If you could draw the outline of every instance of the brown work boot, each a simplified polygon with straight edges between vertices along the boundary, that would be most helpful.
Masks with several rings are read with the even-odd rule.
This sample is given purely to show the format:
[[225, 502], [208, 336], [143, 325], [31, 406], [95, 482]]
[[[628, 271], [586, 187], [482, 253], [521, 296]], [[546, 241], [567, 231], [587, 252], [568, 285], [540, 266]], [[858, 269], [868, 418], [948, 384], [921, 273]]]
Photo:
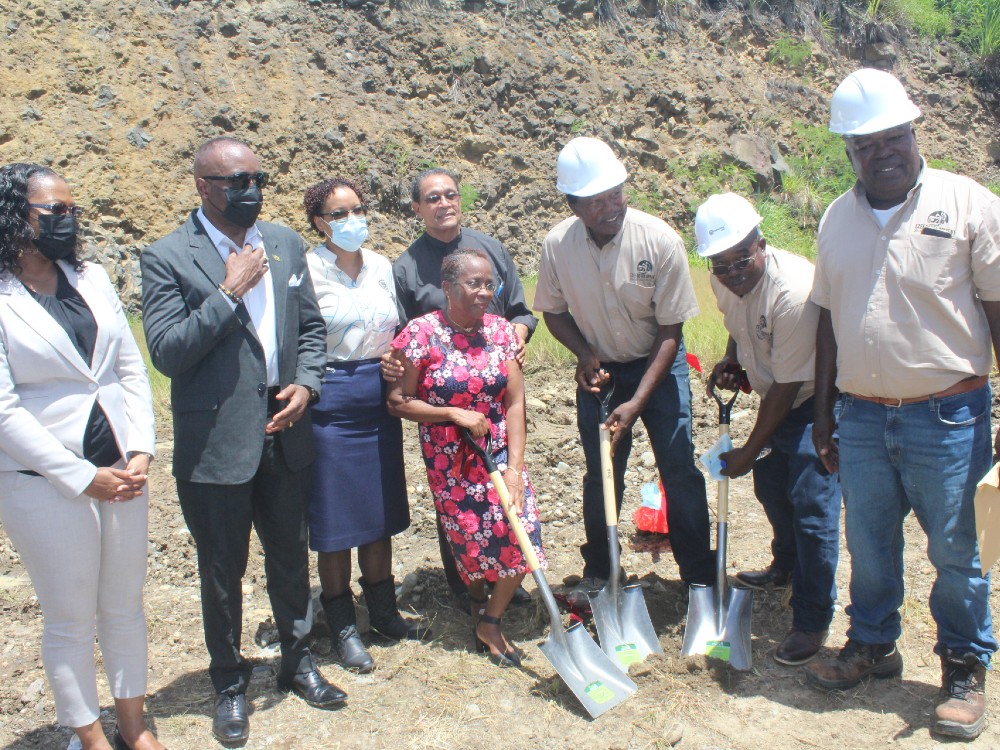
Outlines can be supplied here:
[[936, 734], [967, 739], [974, 739], [982, 732], [985, 722], [985, 704], [984, 695], [985, 689], [986, 669], [973, 653], [959, 654], [948, 650], [941, 658], [942, 670], [942, 685], [939, 702], [935, 708], [935, 719], [932, 729]]
[[797, 666], [809, 662], [826, 642], [828, 635], [828, 630], [816, 631], [806, 631], [793, 629], [778, 646], [773, 655], [774, 660], [782, 665]]
[[806, 675], [809, 682], [816, 687], [825, 690], [842, 690], [852, 688], [868, 677], [885, 678], [896, 677], [902, 674], [902, 658], [894, 643], [872, 644], [862, 644], [849, 638], [847, 644], [842, 648], [837, 657], [815, 661], [806, 667]]

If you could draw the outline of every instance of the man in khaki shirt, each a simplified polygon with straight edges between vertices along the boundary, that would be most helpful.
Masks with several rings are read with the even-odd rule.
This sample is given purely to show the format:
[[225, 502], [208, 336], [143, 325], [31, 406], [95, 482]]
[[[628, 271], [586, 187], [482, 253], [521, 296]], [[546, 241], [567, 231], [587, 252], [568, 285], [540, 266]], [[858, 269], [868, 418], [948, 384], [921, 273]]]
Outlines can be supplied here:
[[730, 193], [711, 196], [698, 210], [695, 221], [699, 256], [709, 258], [713, 275], [711, 281], [729, 338], [725, 357], [715, 365], [709, 380], [710, 393], [714, 384], [732, 391], [739, 387], [744, 372], [752, 389], [762, 396], [756, 422], [745, 444], [722, 455], [723, 473], [733, 478], [753, 471], [754, 489], [773, 528], [773, 563], [764, 571], [737, 573], [737, 579], [755, 588], [792, 581], [793, 628], [774, 651], [775, 661], [790, 666], [809, 662], [826, 641], [836, 598], [835, 577], [839, 545], [840, 491], [838, 479], [824, 467], [812, 444], [814, 355], [818, 307], [809, 300], [813, 277], [813, 265], [803, 258], [768, 246], [759, 228], [762, 219], [751, 204], [740, 196]]
[[[863, 68], [844, 79], [832, 98], [831, 130], [842, 135], [859, 184], [832, 203], [821, 222], [813, 301], [822, 308], [817, 333], [815, 445], [831, 470], [840, 469], [846, 514], [845, 526], [852, 565], [849, 640], [836, 658], [813, 662], [807, 669], [810, 682], [823, 689], [846, 689], [869, 677], [891, 677], [902, 673], [902, 657], [894, 645], [901, 633], [899, 609], [904, 597], [902, 521], [912, 508], [928, 538], [927, 555], [937, 574], [928, 605], [937, 626], [936, 651], [942, 664], [942, 690], [931, 729], [938, 734], [968, 739], [978, 736], [985, 724], [985, 669], [996, 649], [989, 604], [989, 577], [981, 574], [973, 505], [975, 486], [991, 464], [990, 385], [991, 349], [1000, 349], [1000, 200], [974, 181], [927, 167], [918, 150], [912, 121], [921, 114], [897, 79], [881, 71]], [[839, 443], [832, 438], [834, 397], [840, 389]]]
[[571, 600], [585, 600], [587, 590], [599, 589], [610, 574], [609, 550], [603, 502], [599, 447], [599, 407], [596, 397], [610, 377], [614, 391], [605, 425], [611, 430], [617, 505], [621, 507], [624, 473], [631, 446], [631, 427], [640, 417], [645, 425], [669, 501], [667, 510], [672, 550], [684, 582], [710, 585], [714, 579], [705, 483], [694, 463], [691, 435], [690, 390], [682, 332], [683, 322], [698, 313], [682, 240], [664, 221], [628, 207], [623, 188], [628, 172], [606, 144], [593, 138], [575, 138], [561, 151], [557, 165], [557, 188], [565, 194], [574, 215], [557, 225], [544, 240], [534, 303], [553, 335], [577, 357], [577, 420], [586, 460], [583, 495], [586, 542], [580, 549], [584, 560], [584, 578]]

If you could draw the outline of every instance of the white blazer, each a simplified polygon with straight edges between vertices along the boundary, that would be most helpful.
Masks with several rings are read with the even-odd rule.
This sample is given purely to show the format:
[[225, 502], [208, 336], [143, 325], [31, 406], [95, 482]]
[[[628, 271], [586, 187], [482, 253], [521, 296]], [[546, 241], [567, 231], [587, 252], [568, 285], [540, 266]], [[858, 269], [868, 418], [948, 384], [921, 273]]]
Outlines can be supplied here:
[[47, 478], [59, 492], [68, 498], [80, 496], [96, 476], [97, 467], [82, 458], [85, 431], [95, 400], [100, 401], [122, 455], [135, 451], [154, 453], [155, 439], [152, 400], [146, 369], [117, 295], [103, 267], [88, 262], [78, 274], [67, 262], [58, 262], [71, 285], [82, 295], [96, 320], [97, 333], [92, 366], [82, 358], [61, 325], [42, 308], [14, 275], [0, 275], [0, 471], [32, 470]]

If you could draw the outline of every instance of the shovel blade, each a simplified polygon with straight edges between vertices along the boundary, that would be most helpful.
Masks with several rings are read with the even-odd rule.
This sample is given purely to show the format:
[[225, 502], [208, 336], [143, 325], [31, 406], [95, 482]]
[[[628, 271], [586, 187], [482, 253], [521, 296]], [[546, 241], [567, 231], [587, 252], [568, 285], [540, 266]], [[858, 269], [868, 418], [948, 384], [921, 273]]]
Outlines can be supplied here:
[[623, 702], [637, 690], [636, 684], [621, 671], [597, 645], [581, 624], [577, 623], [559, 637], [551, 636], [539, 646], [544, 655], [591, 716], [596, 718]]
[[663, 653], [652, 624], [641, 587], [637, 585], [626, 586], [620, 590], [616, 597], [610, 583], [599, 591], [590, 594], [591, 606], [602, 649], [617, 667], [627, 673], [629, 666], [640, 662], [651, 653]]
[[687, 622], [681, 648], [681, 656], [702, 654], [728, 662], [734, 669], [745, 671], [751, 668], [751, 639], [752, 590], [726, 587], [722, 597], [722, 610], [718, 608], [715, 587], [707, 586], [692, 586], [689, 590], [689, 604]]

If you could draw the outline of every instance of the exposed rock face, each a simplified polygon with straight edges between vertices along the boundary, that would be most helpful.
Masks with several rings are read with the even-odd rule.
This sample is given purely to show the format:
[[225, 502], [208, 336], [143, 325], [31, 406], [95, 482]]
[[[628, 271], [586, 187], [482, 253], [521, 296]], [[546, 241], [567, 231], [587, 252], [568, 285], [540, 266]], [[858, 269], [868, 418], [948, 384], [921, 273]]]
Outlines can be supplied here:
[[[677, 5], [668, 25], [654, 18], [621, 16], [601, 24], [593, 0], [562, 0], [534, 13], [529, 2], [368, 2], [79, 0], [57, 3], [1, 0], [6, 41], [0, 49], [0, 103], [7, 114], [0, 126], [0, 162], [27, 160], [48, 163], [68, 177], [78, 202], [86, 206], [91, 243], [134, 306], [136, 252], [178, 225], [197, 201], [189, 167], [197, 145], [208, 137], [228, 133], [252, 143], [272, 177], [262, 218], [289, 224], [312, 241], [301, 207], [302, 189], [333, 172], [359, 177], [370, 193], [372, 246], [394, 258], [420, 230], [409, 210], [408, 187], [413, 174], [430, 164], [454, 168], [480, 197], [465, 221], [507, 242], [525, 271], [533, 269], [543, 233], [567, 212], [554, 187], [554, 161], [560, 147], [574, 135], [590, 135], [610, 141], [631, 170], [630, 185], [665, 219], [683, 229], [690, 225], [694, 186], [674, 180], [676, 166], [711, 151], [755, 173], [759, 189], [771, 189], [782, 154], [795, 149], [792, 123], [826, 124], [828, 98], [839, 79], [859, 64], [832, 54], [817, 54], [800, 75], [767, 62], [768, 41], [738, 15], [704, 16], [699, 4]], [[997, 132], [995, 117], [934, 53], [933, 59], [898, 59], [895, 66], [925, 114], [920, 137], [926, 156], [953, 159], [966, 174], [982, 178], [996, 158], [983, 134]]]

